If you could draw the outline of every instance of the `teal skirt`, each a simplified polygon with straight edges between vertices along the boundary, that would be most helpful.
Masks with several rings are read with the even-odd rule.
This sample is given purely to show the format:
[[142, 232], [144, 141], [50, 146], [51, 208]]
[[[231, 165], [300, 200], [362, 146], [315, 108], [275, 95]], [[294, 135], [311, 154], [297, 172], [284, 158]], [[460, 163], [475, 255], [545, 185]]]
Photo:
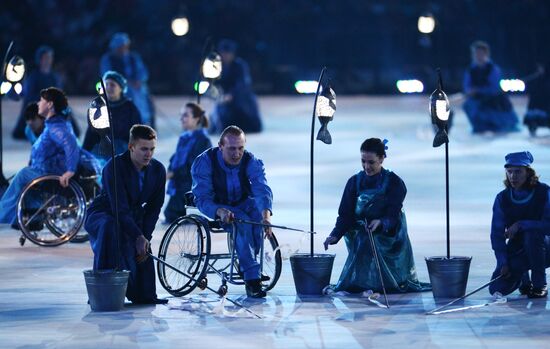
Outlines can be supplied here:
[[[390, 236], [380, 233], [375, 233], [374, 238], [380, 264], [384, 285], [388, 293], [422, 292], [431, 290], [431, 284], [418, 281], [411, 244], [408, 236], [405, 215], [401, 213], [401, 222], [394, 236]], [[344, 238], [348, 251], [348, 256], [337, 284], [331, 287], [335, 292], [344, 291], [355, 293], [371, 290], [375, 292], [382, 292], [382, 285], [374, 257], [369, 237], [360, 221], [357, 228], [345, 233]]]

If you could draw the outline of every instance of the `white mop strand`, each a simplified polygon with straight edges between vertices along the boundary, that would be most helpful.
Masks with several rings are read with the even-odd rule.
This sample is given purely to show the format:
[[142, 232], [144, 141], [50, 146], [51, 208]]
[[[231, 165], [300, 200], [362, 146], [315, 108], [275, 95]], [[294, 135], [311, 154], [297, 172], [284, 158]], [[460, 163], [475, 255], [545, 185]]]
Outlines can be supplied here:
[[381, 294], [376, 292], [376, 293], [372, 290], [369, 290], [365, 291], [361, 294], [362, 296], [367, 298], [367, 300], [376, 305], [379, 307], [386, 309], [388, 308], [388, 306], [378, 301], [378, 298], [380, 298]]

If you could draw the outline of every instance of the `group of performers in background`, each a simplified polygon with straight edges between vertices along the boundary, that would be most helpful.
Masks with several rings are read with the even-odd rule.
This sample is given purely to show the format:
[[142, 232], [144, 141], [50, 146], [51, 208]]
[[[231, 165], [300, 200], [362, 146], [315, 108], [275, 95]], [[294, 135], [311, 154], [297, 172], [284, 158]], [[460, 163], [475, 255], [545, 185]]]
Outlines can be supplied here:
[[[102, 191], [89, 208], [85, 225], [94, 254], [94, 270], [112, 269], [119, 265], [131, 271], [127, 294], [129, 301], [141, 304], [159, 304], [168, 302], [156, 296], [153, 262], [147, 255], [153, 232], [164, 203], [166, 179], [169, 201], [164, 212], [167, 224], [186, 213], [186, 193], [192, 190], [197, 208], [208, 218], [220, 220], [226, 229], [238, 219], [271, 224], [273, 194], [267, 182], [263, 162], [245, 149], [246, 141], [245, 129], [258, 133], [262, 128], [255, 99], [250, 89], [250, 81], [246, 64], [235, 57], [235, 45], [227, 40], [220, 43], [226, 75], [220, 82], [227, 92], [225, 101], [216, 107], [214, 127], [199, 104], [187, 103], [181, 111], [182, 132], [167, 169], [153, 157], [157, 143], [152, 114], [145, 117], [141, 107], [136, 105], [136, 94], [145, 92], [146, 71], [138, 74], [143, 65], [140, 59], [128, 54], [129, 37], [119, 33], [115, 35], [102, 65], [123, 71], [106, 70], [103, 75], [107, 97], [111, 103], [115, 135], [118, 211], [122, 235], [119, 261], [114, 236], [114, 201], [113, 170], [105, 149], [108, 144], [89, 127], [81, 147], [71, 122], [67, 97], [60, 88], [50, 87], [39, 91], [40, 101], [26, 105], [22, 115], [27, 124], [22, 133], [32, 144], [30, 164], [18, 172], [0, 200], [0, 223], [16, 224], [15, 204], [23, 187], [33, 179], [46, 174], [60, 175], [60, 184], [65, 187], [80, 167], [102, 168]], [[335, 227], [325, 241], [325, 249], [344, 238], [348, 251], [348, 257], [337, 284], [330, 287], [336, 291], [361, 292], [367, 290], [381, 291], [382, 284], [375, 265], [372, 247], [376, 248], [381, 259], [382, 275], [387, 292], [418, 292], [430, 290], [431, 286], [418, 280], [403, 207], [407, 189], [404, 182], [398, 175], [383, 167], [388, 143], [377, 138], [368, 138], [360, 146], [361, 170], [346, 182]], [[550, 263], [550, 194], [548, 186], [540, 182], [532, 167], [533, 155], [526, 151], [505, 155], [505, 188], [494, 200], [491, 240], [497, 263], [493, 277], [504, 276], [491, 285], [490, 293], [508, 294], [519, 288], [520, 292], [534, 298], [547, 297], [545, 269]], [[464, 106], [475, 133], [489, 131], [508, 132], [517, 131], [517, 118], [507, 97], [497, 87], [500, 70], [489, 58], [489, 47], [481, 41], [472, 45], [473, 64], [466, 74], [465, 87], [468, 98]], [[257, 259], [264, 234], [272, 234], [271, 229], [237, 222], [236, 250], [248, 297], [260, 298], [267, 296], [261, 287], [262, 277]], [[221, 134], [217, 146], [213, 146], [206, 132], [211, 127]], [[371, 246], [366, 232], [373, 232], [376, 246]], [[223, 123], [242, 121], [248, 128]], [[249, 119], [245, 110], [253, 111]]]

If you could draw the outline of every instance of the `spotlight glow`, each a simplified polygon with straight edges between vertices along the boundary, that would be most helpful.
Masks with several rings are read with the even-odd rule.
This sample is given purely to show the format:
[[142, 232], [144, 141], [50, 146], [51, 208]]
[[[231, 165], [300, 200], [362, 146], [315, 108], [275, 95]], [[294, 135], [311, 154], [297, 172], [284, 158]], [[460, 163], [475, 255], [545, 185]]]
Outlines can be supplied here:
[[524, 92], [525, 90], [525, 82], [519, 79], [502, 79], [499, 84], [500, 84], [501, 89], [505, 92]]
[[210, 85], [210, 83], [206, 81], [201, 81], [200, 83], [196, 82], [195, 82], [194, 86], [194, 90], [197, 91], [197, 88], [200, 95], [205, 94], [208, 89]]
[[179, 18], [176, 18], [172, 21], [171, 26], [172, 31], [174, 35], [179, 36], [184, 36], [188, 33], [189, 29], [189, 22], [187, 18], [183, 17]]
[[410, 80], [399, 80], [396, 82], [396, 86], [400, 93], [422, 93], [424, 90], [424, 86], [422, 82], [418, 80], [414, 79]]
[[316, 93], [318, 85], [318, 81], [296, 81], [294, 85], [295, 88], [298, 93], [303, 94], [312, 94]]
[[418, 19], [418, 24], [417, 24], [419, 32], [423, 33], [424, 34], [429, 34], [433, 32], [435, 28], [435, 18], [430, 14], [428, 14], [424, 16], [420, 16]]
[[14, 86], [14, 90], [18, 95], [21, 94], [23, 87], [21, 83], [16, 83]]
[[11, 90], [12, 86], [11, 82], [5, 81], [1, 83], [0, 88], [0, 94], [2, 95], [6, 94]]

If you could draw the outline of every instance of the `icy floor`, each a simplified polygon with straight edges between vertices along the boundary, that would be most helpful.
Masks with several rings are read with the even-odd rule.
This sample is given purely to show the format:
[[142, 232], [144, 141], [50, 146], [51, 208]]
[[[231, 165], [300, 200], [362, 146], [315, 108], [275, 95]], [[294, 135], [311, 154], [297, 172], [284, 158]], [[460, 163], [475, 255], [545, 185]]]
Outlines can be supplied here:
[[[431, 293], [390, 295], [391, 310], [382, 309], [359, 297], [346, 297], [302, 299], [296, 297], [289, 262], [285, 259], [281, 279], [265, 301], [251, 302], [243, 298], [244, 289], [239, 286], [229, 287], [229, 298], [242, 302], [263, 318], [251, 318], [231, 307], [220, 313], [218, 297], [203, 291], [184, 298], [171, 298], [169, 306], [129, 307], [119, 313], [93, 313], [89, 309], [82, 271], [91, 266], [91, 252], [87, 244], [68, 244], [55, 248], [40, 248], [28, 242], [23, 248], [18, 245], [18, 233], [2, 225], [0, 232], [0, 348], [194, 348], [347, 348], [412, 347], [416, 348], [515, 347], [547, 347], [550, 336], [550, 304], [543, 300], [532, 301], [513, 293], [506, 304], [437, 316], [423, 314], [435, 307]], [[433, 137], [427, 113], [427, 96], [416, 97], [347, 97], [338, 99], [338, 111], [329, 127], [333, 137], [333, 145], [315, 144], [315, 191], [316, 251], [332, 227], [342, 191], [347, 179], [360, 169], [359, 146], [364, 139], [373, 136], [390, 139], [386, 166], [400, 175], [408, 187], [405, 208], [419, 276], [424, 281], [428, 280], [424, 257], [445, 254], [445, 220], [444, 149], [431, 147]], [[550, 173], [550, 132], [542, 129], [537, 139], [530, 139], [526, 131], [508, 136], [472, 136], [463, 113], [457, 108], [455, 124], [451, 134], [450, 155], [452, 254], [473, 256], [468, 288], [472, 290], [488, 281], [495, 263], [488, 238], [493, 197], [502, 187], [504, 154], [511, 151], [530, 150], [535, 158], [534, 167], [546, 182]], [[264, 160], [275, 198], [273, 223], [309, 230], [309, 139], [312, 97], [265, 97], [260, 99], [266, 132], [248, 137], [247, 148]], [[166, 164], [176, 145], [179, 127], [177, 112], [186, 98], [158, 98], [159, 139], [157, 158]], [[4, 105], [4, 172], [8, 177], [27, 162], [30, 147], [25, 143], [12, 141], [8, 135], [20, 105], [7, 101]], [[275, 231], [285, 250], [308, 251], [309, 242], [301, 233]], [[331, 281], [336, 282], [346, 257], [345, 247], [342, 243], [330, 250], [337, 255]], [[89, 98], [71, 98], [76, 114], [83, 117]], [[488, 292], [483, 291], [471, 297], [467, 304], [480, 304], [489, 299]], [[165, 227], [158, 224], [152, 247], [157, 249]], [[523, 116], [526, 100], [520, 97], [513, 100], [518, 113]], [[158, 285], [159, 296], [168, 297], [167, 293]]]

